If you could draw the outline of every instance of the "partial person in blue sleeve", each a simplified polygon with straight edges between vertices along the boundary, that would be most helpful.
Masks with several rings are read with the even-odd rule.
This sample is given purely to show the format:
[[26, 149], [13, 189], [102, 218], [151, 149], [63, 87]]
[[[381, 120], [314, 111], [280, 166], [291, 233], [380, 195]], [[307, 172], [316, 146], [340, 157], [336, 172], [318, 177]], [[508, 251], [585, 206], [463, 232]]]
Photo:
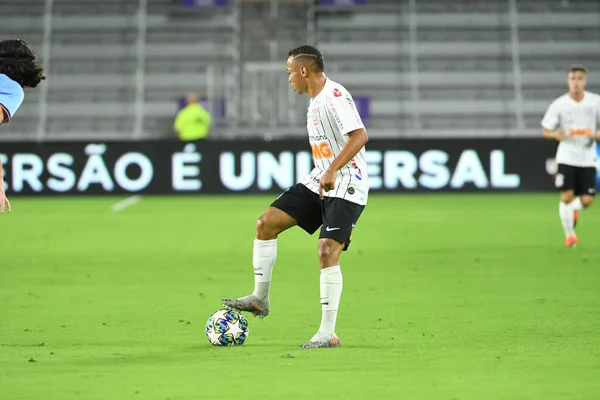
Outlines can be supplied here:
[[[43, 69], [40, 64], [36, 62], [36, 54], [32, 47], [24, 41], [19, 39], [11, 39], [0, 41], [0, 124], [5, 124], [10, 122], [23, 102], [24, 98], [24, 93], [23, 88], [28, 87], [37, 87], [40, 82], [45, 78]], [[5, 193], [2, 165], [0, 161], [0, 213], [4, 213], [5, 208], [11, 213], [11, 207]]]

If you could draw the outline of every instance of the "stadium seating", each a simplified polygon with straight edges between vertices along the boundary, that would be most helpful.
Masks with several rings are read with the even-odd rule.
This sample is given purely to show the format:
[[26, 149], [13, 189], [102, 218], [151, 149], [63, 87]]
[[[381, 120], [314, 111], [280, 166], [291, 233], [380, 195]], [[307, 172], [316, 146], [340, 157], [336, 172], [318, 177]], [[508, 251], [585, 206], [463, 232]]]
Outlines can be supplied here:
[[12, 123], [1, 130], [6, 139], [126, 138], [161, 137], [170, 136], [178, 101], [189, 89], [220, 102], [224, 99], [225, 116], [216, 115], [216, 131], [219, 137], [236, 137], [274, 131], [281, 135], [302, 135], [308, 98], [298, 96], [290, 90], [282, 62], [289, 49], [306, 41], [317, 44], [325, 56], [328, 75], [344, 84], [357, 97], [364, 98], [370, 110], [369, 129], [374, 136], [498, 136], [539, 134], [539, 120], [551, 100], [566, 91], [566, 71], [572, 63], [582, 63], [590, 69], [590, 90], [600, 91], [595, 72], [600, 70], [600, 2], [593, 0], [515, 0], [516, 10], [511, 10], [510, 0], [405, 0], [368, 0], [366, 5], [350, 6], [314, 5], [304, 0], [287, 0], [274, 3], [268, 0], [241, 0], [241, 5], [211, 8], [183, 6], [180, 0], [147, 0], [147, 10], [140, 10], [138, 1], [102, 0], [54, 0], [51, 13], [46, 13], [46, 0], [3, 0], [0, 9], [3, 16], [0, 37], [22, 37], [33, 44], [49, 66], [46, 88], [28, 89], [25, 103]]
[[[82, 137], [131, 138], [134, 134], [138, 95], [143, 101], [143, 137], [172, 135], [172, 122], [177, 109], [178, 99], [188, 91], [193, 90], [205, 95], [208, 90], [207, 66], [212, 66], [213, 73], [211, 80], [213, 97], [222, 97], [224, 92], [219, 86], [229, 74], [222, 66], [231, 67], [233, 20], [230, 10], [212, 9], [185, 9], [169, 0], [149, 0], [145, 18], [145, 41], [138, 42], [140, 25], [137, 2], [123, 2], [119, 0], [54, 0], [51, 22], [50, 57], [48, 76], [48, 114], [45, 137], [51, 139]], [[30, 26], [29, 30], [14, 31], [2, 23], [2, 35], [19, 35], [30, 41], [42, 52], [43, 22], [43, 0], [26, 0], [42, 9], [35, 20], [24, 16], [13, 24], [20, 27]], [[33, 121], [37, 126], [38, 108], [35, 103], [41, 91], [28, 89], [27, 98], [28, 105], [20, 110], [19, 117], [8, 127], [9, 133], [27, 134]], [[16, 4], [21, 4], [21, 0], [14, 0], [15, 16], [19, 11]], [[138, 92], [137, 81], [143, 79], [142, 91]], [[143, 75], [138, 74], [138, 62], [142, 67]]]
[[521, 52], [521, 68], [523, 72], [523, 95], [525, 102], [525, 121], [527, 127], [539, 126], [540, 116], [554, 98], [566, 92], [566, 72], [571, 64], [582, 64], [590, 70], [588, 90], [600, 93], [600, 23], [600, 1], [538, 1], [518, 2], [519, 12], [519, 32]]

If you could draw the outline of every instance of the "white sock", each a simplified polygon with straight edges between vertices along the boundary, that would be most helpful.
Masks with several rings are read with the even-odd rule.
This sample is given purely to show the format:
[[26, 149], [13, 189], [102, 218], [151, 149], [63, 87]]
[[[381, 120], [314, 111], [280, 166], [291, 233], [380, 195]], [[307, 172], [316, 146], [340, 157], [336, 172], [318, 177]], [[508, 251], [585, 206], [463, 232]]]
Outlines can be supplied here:
[[320, 281], [320, 292], [322, 311], [322, 319], [318, 334], [325, 336], [335, 336], [335, 328], [338, 310], [343, 286], [343, 280], [340, 266], [334, 266], [321, 270]]
[[574, 212], [573, 208], [571, 204], [567, 204], [561, 201], [559, 204], [559, 213], [562, 225], [566, 236], [570, 236], [574, 235]]
[[582, 210], [583, 209], [583, 205], [579, 196], [574, 201], [569, 204], [572, 207], [574, 211]]
[[253, 258], [253, 264], [255, 279], [255, 287], [252, 294], [263, 300], [268, 300], [270, 292], [270, 285], [273, 267], [277, 256], [277, 239], [269, 240], [254, 239]]

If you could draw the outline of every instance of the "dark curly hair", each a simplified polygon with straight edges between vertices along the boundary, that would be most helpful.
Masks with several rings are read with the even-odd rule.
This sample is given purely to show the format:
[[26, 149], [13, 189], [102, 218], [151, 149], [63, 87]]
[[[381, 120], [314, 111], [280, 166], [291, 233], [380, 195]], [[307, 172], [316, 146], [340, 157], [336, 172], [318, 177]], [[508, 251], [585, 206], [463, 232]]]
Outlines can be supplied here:
[[15, 81], [22, 87], [37, 87], [40, 82], [45, 79], [44, 72], [42, 66], [36, 62], [36, 54], [33, 48], [25, 41], [18, 39], [9, 39], [0, 42], [0, 74], [5, 74], [11, 79]]

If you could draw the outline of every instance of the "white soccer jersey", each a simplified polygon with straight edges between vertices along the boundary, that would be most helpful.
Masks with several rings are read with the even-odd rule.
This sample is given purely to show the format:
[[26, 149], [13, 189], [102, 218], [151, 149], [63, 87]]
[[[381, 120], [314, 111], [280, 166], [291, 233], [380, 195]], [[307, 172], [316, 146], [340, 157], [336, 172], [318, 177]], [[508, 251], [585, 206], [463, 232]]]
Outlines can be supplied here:
[[[351, 94], [341, 85], [327, 78], [326, 84], [320, 94], [311, 99], [307, 115], [307, 129], [315, 166], [311, 173], [301, 182], [314, 192], [318, 194], [320, 179], [332, 162], [341, 152], [349, 137], [348, 133], [364, 127]], [[366, 205], [369, 187], [365, 157], [365, 148], [363, 147], [350, 162], [339, 170], [336, 177], [335, 188], [328, 192], [323, 192], [324, 196], [341, 198], [362, 205]]]
[[600, 96], [594, 93], [585, 91], [583, 98], [579, 103], [572, 99], [569, 94], [558, 97], [549, 107], [541, 123], [542, 127], [553, 131], [562, 125], [566, 137], [558, 145], [556, 156], [556, 163], [579, 167], [596, 167], [596, 143], [595, 138], [596, 130], [600, 121]]

